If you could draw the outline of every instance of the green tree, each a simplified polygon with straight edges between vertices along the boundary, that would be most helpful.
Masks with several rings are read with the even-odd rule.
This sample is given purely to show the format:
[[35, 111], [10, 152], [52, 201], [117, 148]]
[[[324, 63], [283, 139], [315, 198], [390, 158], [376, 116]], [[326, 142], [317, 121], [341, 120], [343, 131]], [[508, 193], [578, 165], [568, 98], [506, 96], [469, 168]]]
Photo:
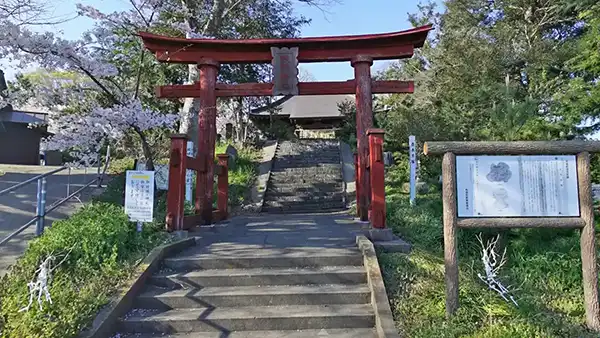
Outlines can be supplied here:
[[391, 108], [379, 117], [391, 138], [389, 144], [399, 148], [410, 134], [417, 135], [419, 140], [506, 140], [559, 139], [571, 134], [581, 134], [586, 132], [577, 126], [583, 117], [565, 109], [555, 95], [564, 92], [565, 84], [572, 74], [566, 65], [577, 54], [573, 47], [581, 36], [581, 17], [576, 16], [578, 12], [592, 5], [586, 1], [576, 6], [568, 1], [499, 0], [449, 0], [444, 2], [445, 12], [438, 13], [433, 2], [419, 6], [420, 12], [409, 17], [414, 26], [431, 21], [436, 28], [426, 45], [412, 59], [399, 61], [379, 75], [387, 79], [414, 79], [417, 88], [413, 95], [393, 95], [379, 99], [380, 104]]

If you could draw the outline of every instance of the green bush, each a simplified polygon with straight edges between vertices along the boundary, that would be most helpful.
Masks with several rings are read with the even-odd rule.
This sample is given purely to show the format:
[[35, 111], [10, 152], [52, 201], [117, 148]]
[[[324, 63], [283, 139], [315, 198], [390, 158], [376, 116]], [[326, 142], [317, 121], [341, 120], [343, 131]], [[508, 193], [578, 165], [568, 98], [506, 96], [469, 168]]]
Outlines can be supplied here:
[[127, 170], [133, 170], [135, 161], [133, 158], [129, 157], [124, 157], [126, 158], [116, 159], [111, 159], [110, 162], [109, 167], [107, 171], [108, 174], [120, 174], [126, 171]]
[[[131, 168], [133, 161], [122, 159], [118, 174], [111, 179], [103, 193], [68, 219], [56, 222], [43, 235], [31, 241], [27, 250], [7, 275], [2, 278], [0, 286], [0, 337], [6, 338], [13, 337], [74, 337], [91, 322], [101, 307], [105, 305], [120, 285], [129, 278], [137, 263], [154, 247], [167, 239], [167, 235], [163, 232], [166, 207], [166, 192], [160, 190], [155, 197], [155, 222], [144, 224], [142, 233], [137, 233], [135, 224], [129, 221], [123, 210], [125, 178], [124, 170]], [[260, 153], [253, 149], [239, 149], [235, 168], [230, 171], [230, 203], [234, 205], [241, 203], [247, 196], [256, 176], [255, 161]], [[44, 303], [40, 311], [36, 299], [28, 312], [18, 312], [28, 304], [29, 294], [27, 283], [35, 279], [41, 262], [50, 255], [57, 257], [53, 264], [59, 264], [53, 272], [49, 290], [52, 298], [52, 304]], [[193, 204], [186, 203], [186, 214], [193, 214]], [[226, 145], [218, 145], [217, 153], [224, 152]]]
[[[137, 233], [134, 224], [129, 222], [122, 207], [108, 202], [95, 202], [86, 206], [66, 220], [55, 222], [51, 228], [47, 228], [44, 235], [31, 241], [27, 250], [0, 283], [0, 321], [4, 326], [1, 331], [1, 337], [74, 337], [89, 323], [121, 283], [128, 278], [136, 262], [142, 258], [155, 246], [166, 238], [163, 233], [159, 232], [156, 224], [146, 225], [141, 233]], [[52, 274], [52, 281], [49, 289], [53, 304], [44, 303], [41, 311], [35, 300], [28, 312], [18, 312], [27, 305], [29, 296], [27, 284], [36, 277], [36, 272], [41, 262], [50, 255], [57, 257], [53, 264], [60, 264]]]

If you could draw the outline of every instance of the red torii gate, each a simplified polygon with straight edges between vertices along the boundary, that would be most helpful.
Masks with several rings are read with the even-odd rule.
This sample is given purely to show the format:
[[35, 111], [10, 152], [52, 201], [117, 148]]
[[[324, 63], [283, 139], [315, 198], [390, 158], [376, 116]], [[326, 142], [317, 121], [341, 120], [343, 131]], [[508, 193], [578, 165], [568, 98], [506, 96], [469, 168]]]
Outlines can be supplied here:
[[[283, 39], [260, 39], [234, 40], [174, 38], [143, 32], [138, 33], [146, 48], [155, 54], [158, 61], [172, 63], [197, 64], [199, 69], [199, 80], [196, 84], [160, 86], [157, 90], [157, 95], [162, 98], [173, 98], [196, 97], [200, 98], [198, 153], [196, 159], [186, 158], [189, 167], [198, 170], [196, 186], [196, 213], [200, 214], [204, 224], [211, 224], [212, 218], [214, 159], [214, 149], [216, 137], [216, 97], [295, 95], [323, 95], [356, 94], [356, 111], [358, 162], [357, 175], [358, 214], [363, 222], [369, 218], [369, 204], [372, 196], [369, 169], [380, 171], [381, 167], [376, 168], [369, 165], [369, 144], [367, 132], [373, 125], [372, 94], [387, 93], [413, 93], [415, 84], [411, 81], [373, 81], [371, 77], [371, 67], [374, 60], [387, 60], [412, 57], [415, 48], [422, 47], [432, 26], [428, 25], [408, 30], [391, 33], [364, 35]], [[274, 83], [255, 83], [229, 84], [217, 83], [217, 76], [220, 64], [246, 64], [251, 63], [274, 63]], [[297, 67], [299, 62], [334, 62], [349, 61], [354, 69], [355, 79], [346, 81], [314, 82], [297, 82]], [[174, 195], [168, 201], [169, 216], [167, 221], [169, 229], [181, 229], [183, 225], [183, 199]], [[382, 199], [385, 208], [383, 186], [381, 182], [374, 193], [380, 209]], [[383, 215], [373, 216], [374, 227], [383, 227], [385, 221], [384, 208]], [[371, 131], [371, 136], [382, 139], [372, 143], [381, 148], [383, 133], [379, 131]], [[383, 172], [375, 174], [382, 181]], [[375, 162], [380, 161], [380, 155], [376, 154]]]

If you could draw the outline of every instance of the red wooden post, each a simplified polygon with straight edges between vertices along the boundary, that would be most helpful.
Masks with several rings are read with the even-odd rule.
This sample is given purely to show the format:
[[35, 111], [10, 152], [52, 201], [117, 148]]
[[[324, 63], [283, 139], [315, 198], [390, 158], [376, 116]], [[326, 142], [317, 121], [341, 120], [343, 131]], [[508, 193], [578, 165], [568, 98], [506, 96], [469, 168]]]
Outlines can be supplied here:
[[359, 194], [359, 198], [357, 202], [357, 206], [360, 210], [359, 214], [362, 221], [368, 220], [368, 216], [370, 193], [371, 190], [370, 185], [369, 173], [367, 169], [369, 149], [368, 140], [366, 131], [373, 126], [371, 75], [370, 68], [373, 62], [372, 57], [359, 55], [352, 59], [351, 64], [354, 68], [356, 97], [356, 122], [357, 134], [358, 170], [357, 182], [360, 187]]
[[171, 149], [169, 166], [167, 200], [167, 206], [166, 227], [167, 231], [183, 230], [184, 205], [185, 193], [186, 164], [187, 154], [186, 155], [187, 136], [184, 134], [175, 134], [171, 136]]
[[214, 153], [216, 137], [216, 95], [215, 90], [217, 75], [219, 68], [219, 63], [210, 59], [202, 59], [198, 61], [200, 89], [199, 87], [200, 107], [198, 125], [198, 148], [197, 157], [202, 165], [202, 171], [198, 172], [198, 176], [196, 184], [196, 201], [195, 205], [196, 213], [202, 215], [202, 220], [203, 224], [212, 224], [212, 214], [214, 178]]
[[369, 139], [369, 150], [370, 156], [369, 160], [371, 191], [371, 214], [370, 218], [372, 226], [375, 228], [385, 228], [386, 220], [385, 184], [385, 171], [383, 155], [384, 129], [368, 129], [367, 132]]
[[219, 212], [221, 219], [228, 219], [228, 189], [229, 185], [228, 180], [228, 162], [229, 154], [218, 154], [218, 164], [221, 168], [218, 176], [217, 189], [217, 208]]
[[360, 182], [358, 178], [359, 166], [358, 158], [358, 154], [354, 152], [354, 156], [355, 176], [355, 184], [356, 202], [357, 208], [356, 212], [358, 217], [360, 218], [360, 209], [358, 204], [360, 196]]

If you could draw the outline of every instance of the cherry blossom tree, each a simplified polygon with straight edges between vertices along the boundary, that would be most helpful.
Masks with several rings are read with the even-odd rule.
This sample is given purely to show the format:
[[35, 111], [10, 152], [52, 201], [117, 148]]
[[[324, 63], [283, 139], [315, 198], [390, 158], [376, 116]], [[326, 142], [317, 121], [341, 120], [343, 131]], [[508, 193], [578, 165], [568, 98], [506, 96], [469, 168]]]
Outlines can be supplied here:
[[[52, 71], [57, 70], [76, 75], [67, 79], [50, 77], [47, 82], [21, 92], [37, 104], [59, 113], [51, 118], [51, 126], [58, 132], [46, 142], [47, 149], [69, 149], [74, 154], [87, 160], [95, 158], [97, 152], [106, 142], [128, 144], [135, 138], [149, 169], [153, 168], [155, 148], [152, 140], [165, 134], [162, 130], [175, 127], [178, 119], [174, 113], [179, 112], [179, 130], [189, 134], [195, 143], [197, 139], [195, 131], [199, 103], [196, 98], [182, 102], [162, 101], [155, 98], [154, 87], [159, 84], [188, 82], [197, 80], [197, 69], [193, 65], [186, 70], [181, 65], [159, 64], [146, 51], [137, 35], [138, 31], [147, 31], [174, 36], [228, 38], [290, 37], [298, 35], [300, 26], [310, 23], [308, 19], [295, 15], [292, 4], [297, 1], [313, 5], [321, 5], [333, 0], [216, 0], [210, 1], [188, 0], [129, 0], [130, 9], [112, 13], [104, 13], [91, 6], [77, 5], [79, 15], [95, 21], [95, 26], [78, 40], [67, 40], [52, 32], [37, 33], [25, 26], [10, 21], [0, 22], [4, 28], [0, 31], [0, 57], [19, 62], [22, 66], [35, 64]], [[223, 65], [220, 72], [221, 81], [230, 83], [269, 80], [271, 73], [268, 65]], [[254, 102], [258, 99], [251, 99], [241, 103]]]
[[5, 29], [0, 32], [0, 56], [18, 61], [22, 67], [33, 62], [46, 69], [67, 71], [76, 75], [71, 79], [48, 78], [46, 83], [39, 83], [33, 90], [21, 92], [34, 104], [59, 112], [50, 118], [50, 127], [57, 132], [44, 143], [47, 150], [68, 150], [86, 164], [96, 159], [99, 149], [108, 142], [119, 142], [127, 135], [137, 135], [149, 169], [153, 168], [153, 151], [147, 136], [155, 128], [173, 128], [177, 118], [176, 114], [162, 113], [152, 109], [157, 107], [152, 101], [153, 97], [139, 90], [144, 74], [153, 72], [158, 65], [148, 67], [141, 59], [132, 67], [130, 62], [125, 62], [126, 55], [121, 54], [118, 47], [135, 40], [134, 34], [143, 26], [150, 27], [153, 23], [151, 18], [158, 15], [159, 7], [155, 4], [132, 1], [133, 10], [106, 15], [90, 7], [78, 6], [80, 14], [96, 20], [95, 28], [87, 32], [77, 41], [68, 41], [51, 32], [37, 33], [21, 25], [5, 22]]

